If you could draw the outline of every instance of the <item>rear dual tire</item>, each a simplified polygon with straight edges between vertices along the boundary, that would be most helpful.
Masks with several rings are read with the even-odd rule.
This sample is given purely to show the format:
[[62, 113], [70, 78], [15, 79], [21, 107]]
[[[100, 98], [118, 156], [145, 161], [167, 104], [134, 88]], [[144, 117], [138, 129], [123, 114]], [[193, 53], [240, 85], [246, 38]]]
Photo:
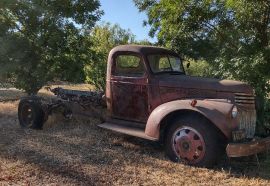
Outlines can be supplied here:
[[41, 129], [42, 129], [43, 125], [45, 121], [45, 115], [39, 100], [38, 99], [30, 98], [25, 98], [20, 101], [18, 108], [18, 115], [19, 123], [22, 128]]

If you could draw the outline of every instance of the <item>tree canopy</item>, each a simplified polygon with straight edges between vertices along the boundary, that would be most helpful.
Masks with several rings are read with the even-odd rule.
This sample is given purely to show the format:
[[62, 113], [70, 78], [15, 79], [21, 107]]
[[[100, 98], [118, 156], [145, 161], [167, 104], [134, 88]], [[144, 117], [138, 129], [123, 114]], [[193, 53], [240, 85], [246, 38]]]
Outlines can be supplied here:
[[100, 90], [105, 90], [106, 77], [106, 73], [107, 59], [109, 53], [112, 48], [118, 45], [134, 43], [135, 41], [135, 37], [130, 30], [123, 29], [118, 25], [112, 25], [109, 23], [104, 23], [93, 28], [88, 37], [88, 41], [92, 41], [92, 47], [89, 49], [96, 52], [95, 58], [90, 58], [90, 59], [84, 69], [86, 76], [86, 82], [95, 85], [96, 88]]
[[91, 29], [100, 18], [103, 11], [99, 10], [100, 4], [98, 0], [63, 0], [59, 1], [37, 0], [2, 0], [0, 3], [0, 56], [1, 72], [9, 73], [15, 80], [15, 86], [25, 90], [29, 93], [35, 93], [47, 82], [56, 78], [76, 82], [82, 81], [85, 79], [83, 71], [84, 64], [89, 52], [86, 46], [92, 44], [88, 42], [84, 42], [84, 34], [83, 30]]

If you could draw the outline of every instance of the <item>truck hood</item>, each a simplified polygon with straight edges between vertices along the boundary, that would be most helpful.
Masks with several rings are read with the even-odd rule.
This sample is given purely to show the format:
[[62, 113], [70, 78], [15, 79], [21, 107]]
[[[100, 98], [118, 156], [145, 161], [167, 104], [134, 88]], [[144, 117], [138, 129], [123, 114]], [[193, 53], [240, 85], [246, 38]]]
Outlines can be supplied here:
[[251, 87], [245, 83], [239, 81], [229, 80], [222, 80], [211, 78], [206, 78], [198, 77], [183, 75], [169, 75], [165, 74], [167, 75], [160, 75], [159, 80], [159, 86], [162, 87], [182, 88], [187, 89], [191, 89], [208, 90], [225, 92], [240, 93], [253, 94], [253, 91]]

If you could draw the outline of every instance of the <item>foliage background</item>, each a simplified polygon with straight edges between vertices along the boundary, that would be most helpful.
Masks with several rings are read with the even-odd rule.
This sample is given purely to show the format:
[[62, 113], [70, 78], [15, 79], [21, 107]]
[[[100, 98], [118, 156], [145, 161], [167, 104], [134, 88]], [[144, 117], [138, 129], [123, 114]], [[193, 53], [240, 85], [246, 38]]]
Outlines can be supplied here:
[[63, 0], [59, 1], [27, 0], [1, 0], [0, 5], [0, 61], [2, 77], [7, 77], [12, 79], [16, 88], [23, 89], [29, 94], [35, 94], [45, 83], [58, 79], [74, 82], [82, 82], [85, 78], [83, 69], [86, 58], [92, 57], [95, 53], [87, 50], [91, 43], [84, 39], [85, 30], [92, 28], [99, 19], [102, 14], [99, 1], [87, 0]]

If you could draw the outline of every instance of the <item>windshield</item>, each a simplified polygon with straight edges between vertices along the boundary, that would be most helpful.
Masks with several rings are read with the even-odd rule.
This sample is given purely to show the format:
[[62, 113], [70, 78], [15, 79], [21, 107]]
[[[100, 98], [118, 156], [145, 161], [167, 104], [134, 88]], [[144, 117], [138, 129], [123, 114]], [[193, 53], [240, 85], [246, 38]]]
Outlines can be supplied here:
[[182, 64], [180, 58], [178, 57], [167, 55], [153, 54], [155, 55], [150, 55], [149, 54], [148, 59], [150, 66], [150, 67], [153, 73], [171, 73], [184, 74], [184, 72]]

